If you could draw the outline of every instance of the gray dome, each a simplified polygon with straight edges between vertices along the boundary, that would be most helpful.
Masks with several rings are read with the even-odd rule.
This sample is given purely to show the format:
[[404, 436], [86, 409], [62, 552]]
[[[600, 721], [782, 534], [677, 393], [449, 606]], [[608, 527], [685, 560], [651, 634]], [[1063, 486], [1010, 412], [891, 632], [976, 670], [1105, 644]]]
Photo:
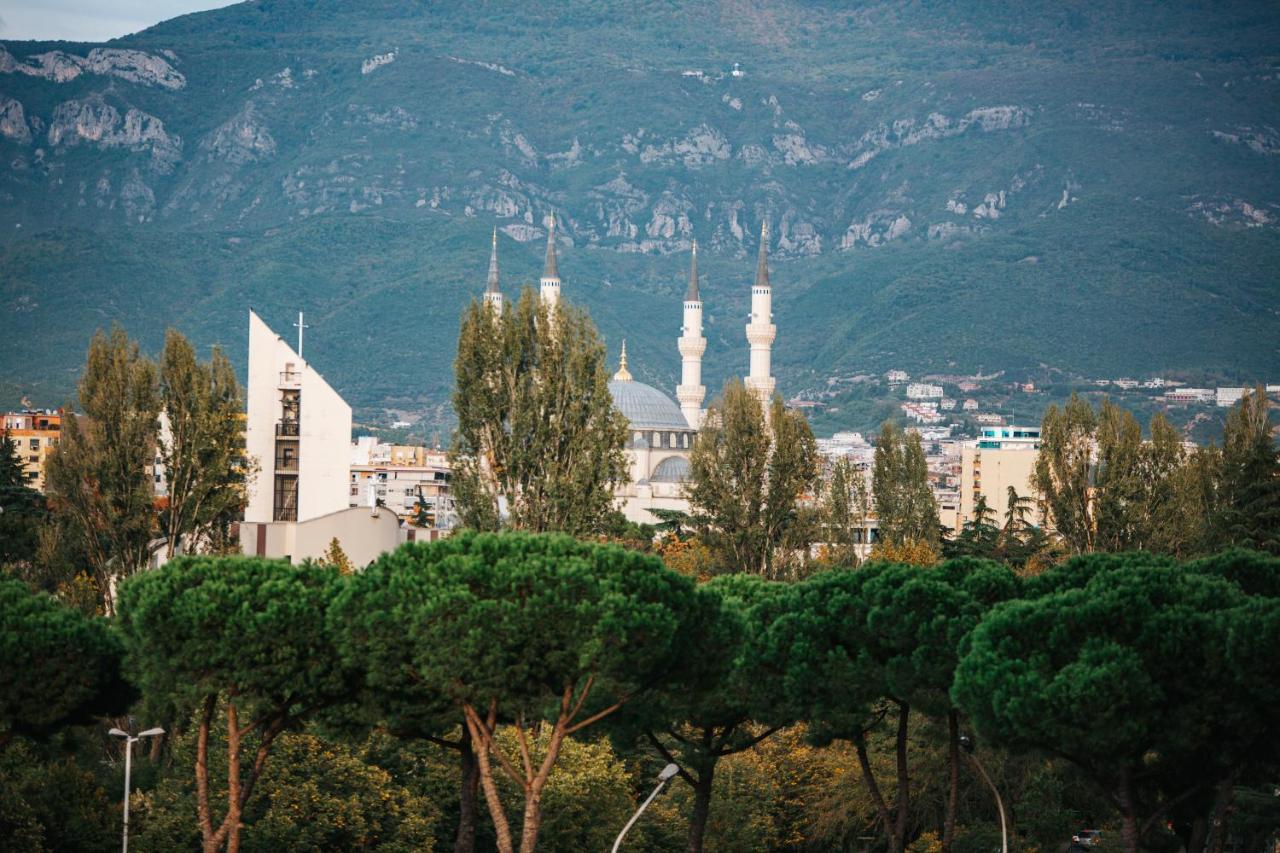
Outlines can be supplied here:
[[661, 461], [649, 479], [658, 482], [670, 482], [674, 483], [683, 482], [689, 478], [690, 466], [688, 461], [685, 457], [677, 456], [672, 456]]
[[656, 429], [689, 431], [690, 427], [679, 407], [670, 398], [652, 386], [631, 380], [615, 380], [607, 384], [616, 406], [628, 420], [632, 429]]

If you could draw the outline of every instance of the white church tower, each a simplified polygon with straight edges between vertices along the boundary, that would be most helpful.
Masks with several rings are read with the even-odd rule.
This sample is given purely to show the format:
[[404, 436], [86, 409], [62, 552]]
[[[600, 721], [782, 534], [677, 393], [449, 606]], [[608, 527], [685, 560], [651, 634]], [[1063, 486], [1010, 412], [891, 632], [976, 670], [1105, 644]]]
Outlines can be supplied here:
[[496, 225], [493, 232], [487, 287], [483, 297], [485, 305], [489, 307], [499, 316], [502, 312], [504, 296], [499, 288], [499, 279], [497, 253]]
[[682, 411], [691, 429], [700, 429], [703, 414], [702, 405], [705, 395], [705, 388], [701, 383], [701, 362], [707, 343], [702, 334], [702, 315], [703, 305], [700, 297], [697, 264], [697, 242], [693, 241], [690, 274], [688, 287], [683, 304], [683, 325], [682, 334], [678, 341], [678, 348], [682, 358], [681, 382], [675, 391]]
[[544, 269], [540, 282], [540, 292], [542, 301], [549, 308], [554, 308], [559, 299], [561, 283], [558, 272], [555, 244], [555, 219], [553, 213], [549, 227]]
[[746, 325], [746, 336], [750, 346], [750, 370], [745, 382], [747, 389], [755, 393], [767, 410], [774, 393], [775, 381], [771, 374], [771, 346], [776, 336], [776, 326], [772, 323], [771, 292], [767, 263], [768, 225], [766, 220], [762, 225], [756, 276], [752, 289], [750, 322]]

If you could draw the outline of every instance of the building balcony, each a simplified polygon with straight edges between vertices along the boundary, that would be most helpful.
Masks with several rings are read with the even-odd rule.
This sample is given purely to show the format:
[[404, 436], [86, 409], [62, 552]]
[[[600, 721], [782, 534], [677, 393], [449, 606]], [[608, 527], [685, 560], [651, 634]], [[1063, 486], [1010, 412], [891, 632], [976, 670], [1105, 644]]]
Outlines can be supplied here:
[[279, 375], [279, 387], [284, 388], [299, 388], [301, 383], [302, 371], [282, 371]]
[[275, 427], [275, 435], [278, 437], [290, 437], [295, 438], [300, 435], [300, 424], [296, 421], [279, 421]]

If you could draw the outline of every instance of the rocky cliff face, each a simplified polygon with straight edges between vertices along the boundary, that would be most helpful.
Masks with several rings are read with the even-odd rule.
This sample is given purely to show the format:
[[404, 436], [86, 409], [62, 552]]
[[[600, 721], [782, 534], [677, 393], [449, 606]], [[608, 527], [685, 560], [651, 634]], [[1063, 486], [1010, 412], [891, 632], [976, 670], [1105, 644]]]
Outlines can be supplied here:
[[[945, 303], [974, 322], [976, 304], [1003, 311], [1002, 262], [1034, 256], [1054, 298], [1117, 276], [1162, 275], [1150, 292], [1182, 292], [1203, 276], [1185, 257], [1249, 240], [1240, 257], [1280, 258], [1280, 138], [1273, 115], [1280, 78], [1272, 66], [1279, 35], [1264, 3], [1245, 0], [1213, 15], [1149, 0], [1125, 7], [1085, 3], [1079, 15], [1045, 0], [1014, 9], [986, 0], [961, 7], [768, 0], [761, 15], [744, 16], [735, 4], [679, 2], [675, 8], [560, 0], [539, 8], [321, 0], [274, 0], [185, 17], [105, 46], [0, 45], [0, 249], [56, 227], [170, 246], [169, 236], [198, 234], [212, 242], [191, 250], [210, 271], [209, 293], [257, 296], [244, 276], [279, 268], [269, 262], [229, 271], [246, 247], [286, 240], [296, 259], [327, 258], [305, 297], [362, 303], [361, 295], [438, 280], [448, 316], [466, 292], [473, 236], [483, 256], [492, 225], [532, 258], [550, 220], [593, 298], [679, 298], [672, 271], [695, 238], [707, 250], [708, 293], [732, 313], [741, 294], [715, 264], [737, 271], [755, 250], [762, 221], [770, 221], [771, 257], [780, 264], [778, 311], [802, 312], [813, 335], [829, 337], [820, 359], [886, 358], [921, 349], [945, 361], [967, 357], [973, 339], [925, 324], [923, 306]], [[430, 266], [381, 268], [389, 235], [400, 235], [432, 257]], [[851, 306], [919, 324], [881, 340]], [[736, 317], [709, 336], [713, 346], [741, 344]], [[668, 334], [665, 322], [637, 309], [638, 336]], [[780, 333], [779, 365], [801, 371], [805, 360]], [[1044, 241], [1070, 246], [1070, 262], [1056, 268]], [[1018, 357], [1046, 360], [1032, 352], [1046, 334], [1029, 334]], [[1251, 293], [1268, 291], [1252, 261]], [[1250, 315], [1273, 309], [1250, 296]]]

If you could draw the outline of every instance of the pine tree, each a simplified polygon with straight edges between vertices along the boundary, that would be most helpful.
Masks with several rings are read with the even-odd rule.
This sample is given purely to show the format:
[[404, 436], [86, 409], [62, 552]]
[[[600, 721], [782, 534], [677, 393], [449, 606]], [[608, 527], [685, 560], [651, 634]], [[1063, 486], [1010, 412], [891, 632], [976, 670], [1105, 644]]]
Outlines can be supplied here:
[[39, 547], [39, 529], [46, 516], [44, 497], [29, 487], [17, 446], [6, 430], [0, 437], [0, 570], [14, 573], [29, 581], [34, 580], [32, 571]]
[[767, 420], [760, 400], [735, 379], [726, 384], [719, 400], [712, 404], [690, 455], [690, 480], [686, 491], [701, 537], [715, 555], [721, 572], [749, 572], [773, 579], [796, 572], [815, 536], [815, 511], [801, 499], [816, 490], [818, 473], [816, 443], [804, 415], [786, 410], [779, 396], [773, 399]]
[[350, 559], [342, 548], [338, 537], [333, 537], [326, 550], [322, 562], [337, 568], [342, 575], [351, 575], [355, 569]]
[[549, 310], [529, 287], [514, 307], [508, 305], [497, 315], [490, 306], [473, 302], [462, 318], [455, 369], [454, 407], [460, 422], [450, 454], [455, 474], [452, 482], [460, 516], [467, 527], [492, 530], [504, 526], [531, 531], [561, 531], [583, 536], [604, 529], [612, 510], [614, 486], [627, 476], [624, 448], [627, 432], [626, 419], [615, 409], [609, 389], [604, 347], [591, 320], [583, 310], [561, 303]]

